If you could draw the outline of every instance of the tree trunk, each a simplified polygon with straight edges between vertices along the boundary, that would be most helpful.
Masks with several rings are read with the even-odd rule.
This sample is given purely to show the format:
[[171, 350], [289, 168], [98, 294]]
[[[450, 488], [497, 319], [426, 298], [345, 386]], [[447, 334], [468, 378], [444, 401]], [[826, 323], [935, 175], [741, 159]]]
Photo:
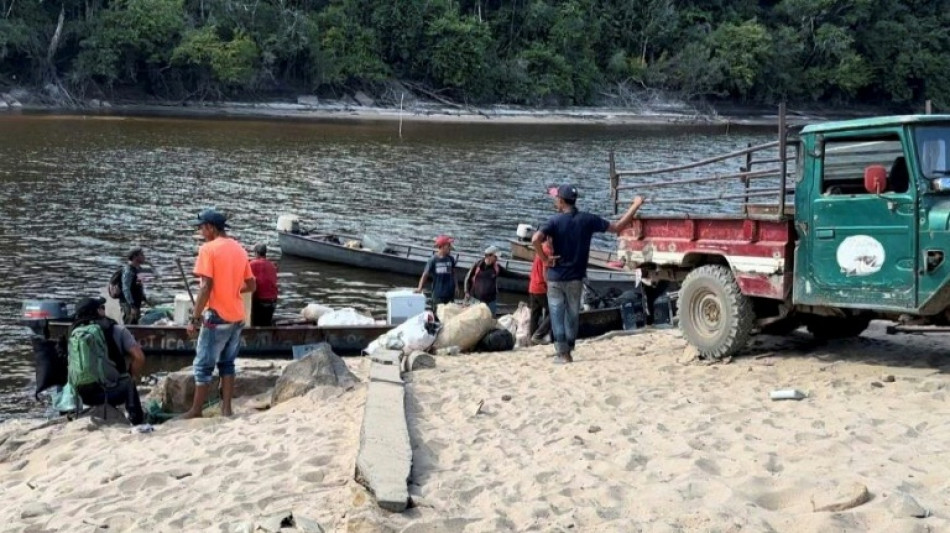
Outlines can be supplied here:
[[48, 69], [53, 78], [58, 78], [53, 61], [56, 52], [59, 46], [62, 35], [65, 17], [65, 5], [61, 3], [61, 9], [55, 31], [50, 42], [46, 58]]

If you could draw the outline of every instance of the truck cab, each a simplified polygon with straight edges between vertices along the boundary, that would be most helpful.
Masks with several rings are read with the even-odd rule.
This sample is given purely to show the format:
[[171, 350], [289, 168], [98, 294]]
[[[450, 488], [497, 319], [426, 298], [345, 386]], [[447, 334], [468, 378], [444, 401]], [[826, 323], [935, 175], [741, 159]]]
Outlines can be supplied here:
[[[669, 280], [679, 285], [679, 324], [684, 336], [703, 355], [714, 359], [738, 352], [754, 332], [785, 333], [803, 326], [820, 338], [840, 338], [859, 335], [873, 319], [943, 325], [950, 323], [950, 268], [945, 257], [950, 250], [950, 115], [917, 115], [881, 117], [806, 125], [794, 134], [780, 111], [779, 140], [701, 161], [657, 169], [618, 171], [611, 153], [611, 188], [615, 204], [621, 204], [624, 189], [647, 195], [646, 213], [619, 237], [619, 253], [629, 268], [640, 268], [648, 279]], [[733, 200], [734, 212], [701, 214], [695, 206], [707, 200]], [[677, 200], [693, 205], [690, 214], [670, 215], [652, 213]], [[663, 178], [687, 169], [692, 177], [705, 168], [707, 177], [680, 179]], [[732, 157], [742, 162], [737, 173], [721, 171]], [[687, 188], [692, 194], [667, 199], [662, 193]], [[749, 203], [773, 197], [773, 204]], [[631, 185], [630, 178], [647, 178]], [[710, 191], [710, 196], [702, 196], [697, 190]]]
[[902, 313], [918, 315], [942, 314], [950, 304], [950, 270], [944, 261], [950, 245], [950, 116], [919, 115], [888, 117], [830, 123], [804, 127], [800, 135], [802, 161], [795, 185], [795, 227], [798, 239], [794, 265], [793, 304], [820, 309], [826, 307], [873, 310], [879, 313]]

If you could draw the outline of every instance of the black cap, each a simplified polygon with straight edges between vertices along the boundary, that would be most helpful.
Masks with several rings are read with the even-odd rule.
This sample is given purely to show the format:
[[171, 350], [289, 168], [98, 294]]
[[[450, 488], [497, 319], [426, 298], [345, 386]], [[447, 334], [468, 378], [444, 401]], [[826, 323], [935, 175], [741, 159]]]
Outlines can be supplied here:
[[98, 309], [104, 306], [106, 302], [105, 298], [99, 297], [84, 297], [76, 305], [75, 313], [77, 318], [85, 318], [98, 316]]
[[262, 243], [259, 243], [255, 245], [253, 249], [254, 253], [258, 256], [264, 257], [267, 253], [267, 249], [266, 245]]
[[198, 226], [205, 224], [209, 224], [214, 226], [220, 230], [230, 227], [226, 222], [227, 218], [225, 215], [213, 209], [207, 209], [198, 214], [197, 220], [193, 225]]

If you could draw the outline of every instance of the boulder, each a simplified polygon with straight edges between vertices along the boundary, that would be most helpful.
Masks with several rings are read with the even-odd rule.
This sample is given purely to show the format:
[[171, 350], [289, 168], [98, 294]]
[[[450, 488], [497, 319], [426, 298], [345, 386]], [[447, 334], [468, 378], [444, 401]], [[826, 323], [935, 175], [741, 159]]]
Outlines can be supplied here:
[[319, 101], [318, 97], [311, 95], [302, 95], [297, 97], [297, 103], [301, 105], [312, 106], [318, 106], [320, 102]]
[[343, 360], [333, 352], [328, 344], [322, 343], [302, 358], [287, 365], [275, 384], [272, 399], [272, 405], [276, 405], [282, 402], [305, 394], [318, 387], [349, 387], [355, 384], [358, 380], [349, 370]]
[[[154, 388], [148, 399], [157, 399], [165, 412], [178, 413], [184, 412], [191, 408], [195, 387], [193, 370], [185, 369], [180, 371], [170, 373], [161, 380]], [[277, 383], [277, 373], [264, 371], [239, 369], [235, 377], [234, 398], [258, 395], [268, 391]], [[220, 382], [219, 377], [215, 375], [210, 385], [209, 401], [214, 401], [218, 399]]]
[[1, 99], [0, 100], [0, 110], [6, 110], [10, 107], [9, 106], [5, 100]]
[[361, 91], [357, 91], [352, 97], [362, 106], [367, 107], [371, 107], [375, 105], [375, 101], [365, 93]]

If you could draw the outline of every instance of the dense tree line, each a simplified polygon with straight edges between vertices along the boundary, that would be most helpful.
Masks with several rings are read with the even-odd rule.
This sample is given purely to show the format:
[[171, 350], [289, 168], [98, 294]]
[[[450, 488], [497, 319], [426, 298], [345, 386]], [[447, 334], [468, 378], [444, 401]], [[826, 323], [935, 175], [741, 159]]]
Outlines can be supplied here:
[[389, 80], [400, 80], [418, 89], [468, 103], [502, 102], [535, 105], [591, 104], [604, 94], [643, 89], [668, 91], [689, 98], [722, 98], [747, 103], [804, 102], [914, 104], [930, 98], [941, 108], [950, 103], [950, 0], [219, 0], [0, 0], [0, 86], [54, 84], [73, 94], [109, 96], [126, 91], [166, 98], [193, 98], [310, 92], [338, 95], [354, 89], [380, 89]]

